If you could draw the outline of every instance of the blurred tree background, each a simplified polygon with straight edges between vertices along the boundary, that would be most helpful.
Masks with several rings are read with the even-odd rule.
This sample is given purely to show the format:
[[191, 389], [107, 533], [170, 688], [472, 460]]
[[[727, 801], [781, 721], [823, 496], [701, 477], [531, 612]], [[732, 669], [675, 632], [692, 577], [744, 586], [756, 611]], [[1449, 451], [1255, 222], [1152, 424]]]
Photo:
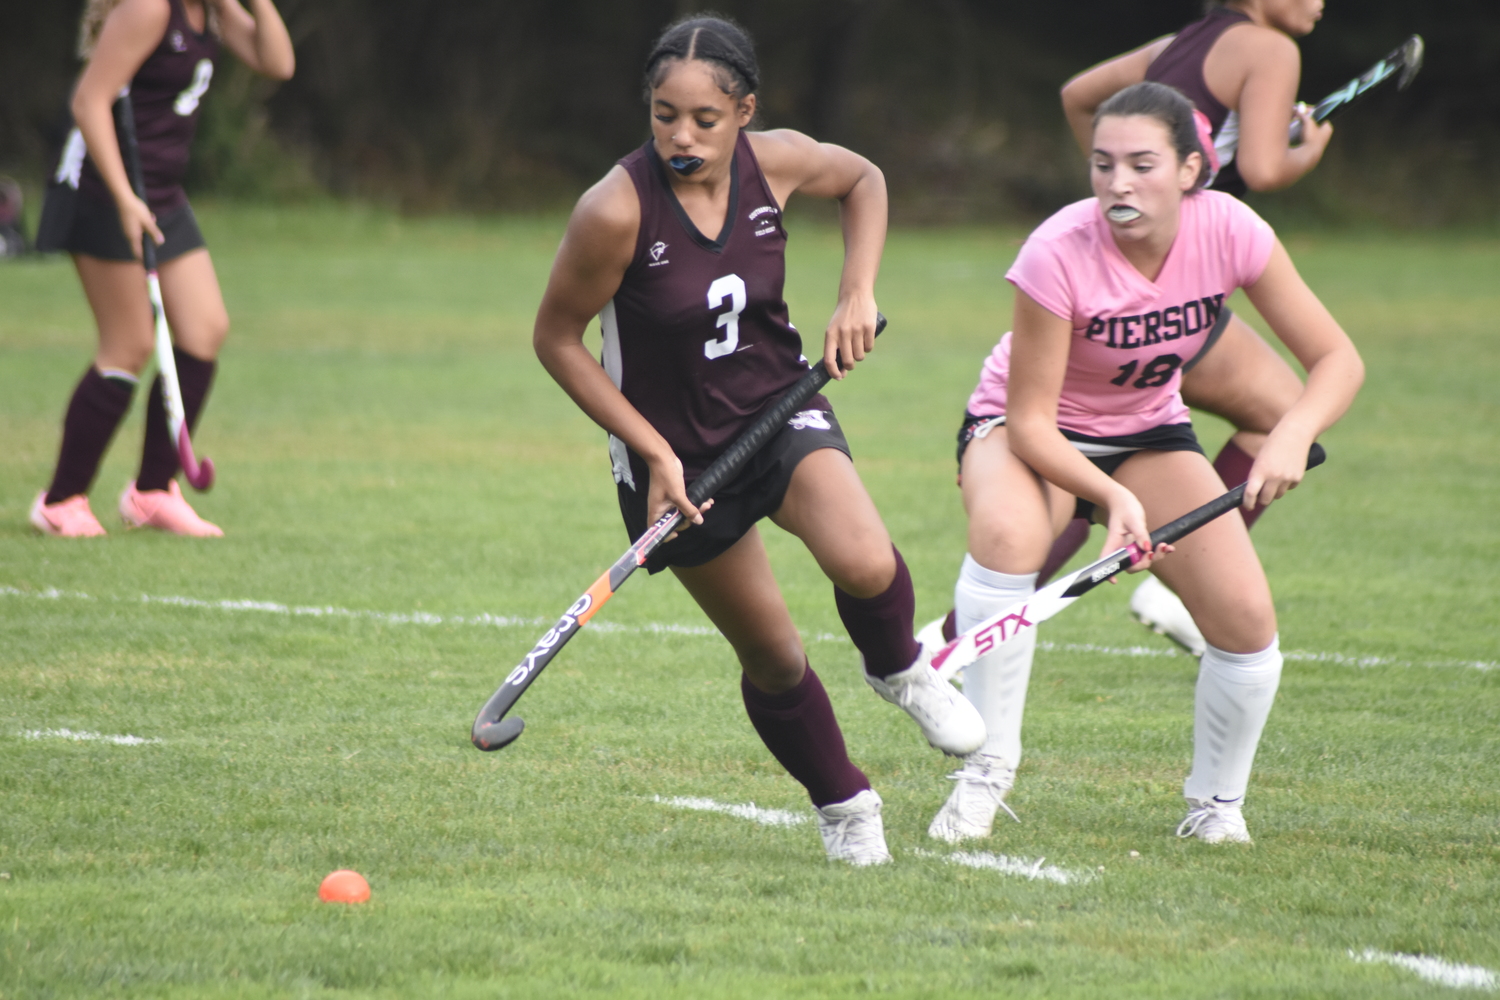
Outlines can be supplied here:
[[[239, 197], [294, 197], [323, 192], [393, 204], [409, 211], [553, 210], [563, 206], [648, 134], [639, 67], [654, 37], [672, 18], [710, 6], [683, 0], [280, 0], [299, 54], [297, 78], [276, 88], [226, 59], [207, 102], [189, 189]], [[797, 128], [866, 153], [886, 170], [897, 220], [909, 222], [1030, 221], [1085, 193], [1083, 166], [1063, 123], [1056, 91], [1070, 74], [1181, 26], [1199, 15], [1202, 0], [1087, 0], [1028, 4], [990, 0], [725, 0], [711, 5], [741, 21], [756, 38], [762, 66], [762, 124]], [[1323, 166], [1289, 192], [1255, 199], [1273, 218], [1343, 224], [1500, 225], [1500, 6], [1492, 0], [1332, 0], [1317, 31], [1303, 41], [1303, 99], [1312, 102], [1359, 73], [1415, 31], [1427, 40], [1427, 63], [1410, 91], [1386, 87], [1336, 119], [1336, 137]], [[7, 1], [0, 51], [0, 169], [21, 176], [35, 195], [60, 130], [60, 115], [79, 65], [73, 53], [80, 0]]]

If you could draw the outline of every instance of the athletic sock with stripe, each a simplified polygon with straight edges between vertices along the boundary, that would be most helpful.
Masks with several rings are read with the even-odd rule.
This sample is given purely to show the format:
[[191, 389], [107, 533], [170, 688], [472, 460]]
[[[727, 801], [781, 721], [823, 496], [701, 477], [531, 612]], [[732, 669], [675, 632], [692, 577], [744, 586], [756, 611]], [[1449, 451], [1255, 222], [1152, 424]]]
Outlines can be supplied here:
[[921, 648], [914, 638], [915, 599], [911, 575], [898, 549], [892, 546], [896, 567], [894, 579], [885, 592], [869, 599], [857, 598], [835, 586], [836, 605], [842, 621], [854, 645], [864, 657], [864, 670], [871, 676], [882, 679], [911, 666], [921, 654]]
[[65, 414], [58, 463], [44, 502], [51, 504], [88, 492], [110, 441], [129, 408], [138, 379], [130, 373], [114, 369], [100, 371], [91, 364], [75, 388]]
[[1245, 795], [1256, 750], [1279, 684], [1283, 661], [1277, 636], [1264, 650], [1245, 654], [1228, 653], [1209, 644], [1202, 658], [1195, 696], [1193, 769], [1184, 786], [1184, 795], [1191, 799], [1235, 802]]
[[775, 694], [760, 691], [742, 673], [741, 688], [747, 714], [766, 746], [792, 777], [806, 788], [813, 804], [820, 807], [849, 800], [870, 786], [868, 779], [849, 759], [845, 743], [828, 696], [819, 678], [809, 665], [802, 680], [791, 690]]
[[[1008, 767], [1017, 767], [1021, 758], [1021, 726], [1037, 634], [1034, 628], [982, 656], [964, 669], [964, 694], [978, 710], [985, 723], [988, 736], [981, 753], [1003, 758]], [[961, 633], [967, 631], [993, 615], [1029, 597], [1036, 589], [1037, 573], [1014, 575], [988, 569], [966, 554], [954, 593], [956, 623]]]
[[[164, 404], [161, 378], [158, 374], [151, 387], [146, 412], [146, 427], [141, 464], [136, 484], [138, 491], [165, 490], [180, 468], [176, 444], [171, 437]], [[190, 431], [196, 427], [198, 417], [210, 388], [216, 368], [216, 361], [204, 361], [174, 346], [173, 351], [186, 421]]]

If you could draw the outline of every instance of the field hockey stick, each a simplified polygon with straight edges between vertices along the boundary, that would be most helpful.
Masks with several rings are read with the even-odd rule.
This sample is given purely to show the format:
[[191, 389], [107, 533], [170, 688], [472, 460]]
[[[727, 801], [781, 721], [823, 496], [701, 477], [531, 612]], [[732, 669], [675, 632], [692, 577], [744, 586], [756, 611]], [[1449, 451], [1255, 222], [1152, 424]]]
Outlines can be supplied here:
[[[173, 352], [173, 343], [163, 304], [158, 274], [155, 242], [144, 229], [141, 234], [143, 263], [146, 271], [148, 291], [155, 324], [155, 353], [162, 382], [162, 392], [168, 423], [169, 435], [175, 446], [185, 478], [196, 490], [205, 491], [213, 485], [215, 472], [212, 460], [206, 457], [200, 463], [193, 452]], [[132, 104], [128, 90], [120, 96], [114, 107], [116, 124], [128, 178], [137, 197], [145, 202], [146, 196]]]
[[[1171, 544], [1241, 505], [1245, 490], [1245, 483], [1151, 532], [1149, 546], [1144, 548], [1132, 543], [1075, 572], [1056, 581], [1026, 599], [992, 616], [950, 642], [933, 657], [931, 665], [940, 679], [949, 679], [983, 655], [1059, 613], [1084, 594], [1133, 565], [1163, 543]], [[1320, 444], [1314, 443], [1310, 449], [1306, 468], [1311, 469], [1323, 463], [1327, 455]]]
[[[1375, 64], [1367, 71], [1323, 99], [1311, 111], [1312, 120], [1321, 124], [1337, 111], [1399, 72], [1396, 89], [1404, 90], [1419, 72], [1424, 58], [1424, 42], [1420, 35], [1413, 35], [1400, 46]], [[1302, 142], [1302, 121], [1294, 120], [1290, 124], [1289, 139], [1292, 146]]]
[[[482, 708], [472, 727], [471, 740], [481, 751], [497, 751], [521, 736], [525, 723], [519, 717], [506, 717], [519, 698], [568, 641], [586, 624], [660, 544], [669, 538], [684, 517], [674, 507], [654, 522], [606, 572], [589, 587], [536, 643]], [[831, 380], [825, 364], [818, 362], [809, 371], [707, 468], [687, 489], [688, 500], [698, 508], [722, 486], [734, 477], [783, 425]], [[876, 336], [885, 329], [886, 318], [877, 313]]]

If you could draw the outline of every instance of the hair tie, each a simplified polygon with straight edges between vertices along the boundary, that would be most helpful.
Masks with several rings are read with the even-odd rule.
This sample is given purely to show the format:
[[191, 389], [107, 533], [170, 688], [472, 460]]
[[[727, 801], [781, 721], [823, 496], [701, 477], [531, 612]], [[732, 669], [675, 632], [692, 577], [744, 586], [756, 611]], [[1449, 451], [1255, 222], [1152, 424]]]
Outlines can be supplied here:
[[1202, 111], [1195, 108], [1193, 112], [1198, 140], [1204, 154], [1209, 170], [1208, 180], [1204, 184], [1211, 183], [1220, 169], [1220, 160], [1212, 136], [1212, 129], [1210, 120]]

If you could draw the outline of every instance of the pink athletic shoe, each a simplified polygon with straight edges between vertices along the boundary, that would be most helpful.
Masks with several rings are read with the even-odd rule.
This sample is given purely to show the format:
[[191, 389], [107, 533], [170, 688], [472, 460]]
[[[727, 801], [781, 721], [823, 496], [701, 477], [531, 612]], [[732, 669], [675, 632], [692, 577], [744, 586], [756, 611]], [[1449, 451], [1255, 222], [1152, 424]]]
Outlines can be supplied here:
[[179, 484], [173, 479], [166, 490], [138, 491], [135, 482], [130, 482], [121, 496], [119, 506], [121, 517], [130, 528], [151, 527], [180, 535], [198, 537], [218, 537], [224, 534], [219, 527], [201, 518], [190, 506], [182, 495]]
[[44, 534], [60, 537], [92, 537], [105, 535], [106, 531], [92, 513], [87, 496], [80, 494], [50, 505], [45, 503], [46, 493], [44, 489], [37, 497], [31, 508], [29, 517], [31, 525]]

